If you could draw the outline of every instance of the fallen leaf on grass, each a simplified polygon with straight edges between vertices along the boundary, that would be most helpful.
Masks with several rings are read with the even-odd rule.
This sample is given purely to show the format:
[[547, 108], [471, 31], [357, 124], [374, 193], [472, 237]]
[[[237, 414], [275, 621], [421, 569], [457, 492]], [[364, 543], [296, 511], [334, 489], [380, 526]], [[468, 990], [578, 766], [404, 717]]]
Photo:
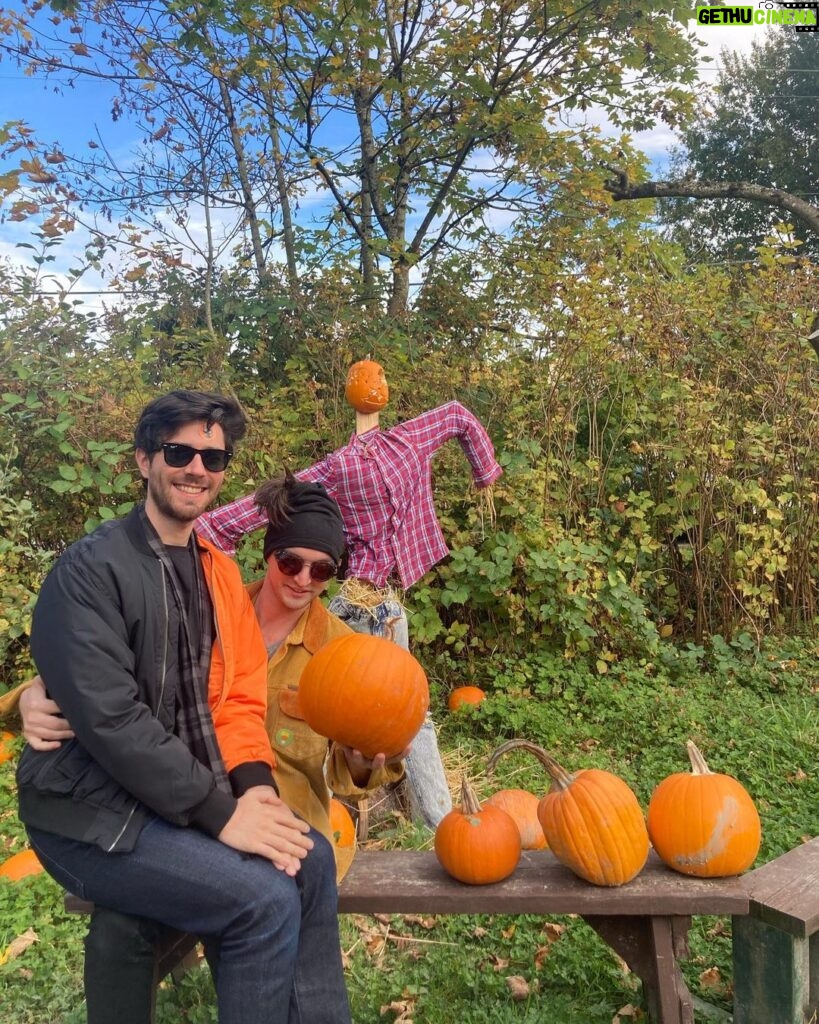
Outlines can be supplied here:
[[391, 1012], [397, 1015], [394, 1019], [394, 1024], [412, 1024], [414, 1005], [414, 1000], [395, 1000], [388, 1004], [380, 1007], [380, 1017]]
[[33, 929], [29, 929], [15, 938], [6, 949], [0, 952], [0, 965], [4, 964], [18, 957], [27, 949], [39, 940], [37, 933]]
[[529, 998], [530, 990], [528, 982], [521, 976], [510, 976], [505, 979], [513, 1001], [523, 1001]]
[[711, 990], [721, 988], [723, 984], [720, 972], [717, 967], [712, 967], [700, 973], [699, 978], [700, 985], [705, 989]]
[[612, 1024], [621, 1024], [625, 1020], [639, 1021], [643, 1019], [645, 1015], [642, 1009], [632, 1004], [627, 1004], [619, 1009], [612, 1019]]

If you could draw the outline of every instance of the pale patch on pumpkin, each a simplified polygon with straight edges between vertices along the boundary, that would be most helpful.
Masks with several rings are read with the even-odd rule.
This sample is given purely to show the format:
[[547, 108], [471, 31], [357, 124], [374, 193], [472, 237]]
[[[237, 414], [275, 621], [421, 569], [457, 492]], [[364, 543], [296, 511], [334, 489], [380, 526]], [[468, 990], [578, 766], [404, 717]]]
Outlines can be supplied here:
[[699, 850], [686, 854], [676, 854], [673, 858], [674, 863], [683, 866], [700, 866], [708, 863], [724, 852], [727, 845], [731, 838], [731, 834], [736, 828], [736, 821], [739, 811], [739, 805], [735, 798], [728, 795], [725, 799], [711, 834], [706, 845]]

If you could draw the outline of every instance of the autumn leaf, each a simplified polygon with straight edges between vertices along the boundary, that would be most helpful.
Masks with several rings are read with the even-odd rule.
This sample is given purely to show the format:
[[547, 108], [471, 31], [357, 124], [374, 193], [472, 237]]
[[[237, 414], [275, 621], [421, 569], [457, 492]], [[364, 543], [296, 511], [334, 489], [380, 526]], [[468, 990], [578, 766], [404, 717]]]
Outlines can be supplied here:
[[632, 1021], [638, 1021], [643, 1019], [645, 1015], [642, 1009], [631, 1004], [627, 1004], [620, 1008], [612, 1019], [612, 1024], [622, 1024], [622, 1022], [627, 1020]]
[[33, 929], [29, 929], [15, 938], [6, 949], [0, 952], [0, 965], [4, 964], [20, 956], [27, 949], [39, 940], [39, 937]]
[[702, 988], [712, 990], [721, 988], [723, 984], [720, 972], [717, 967], [712, 967], [702, 972], [699, 976], [699, 981]]
[[530, 988], [526, 979], [521, 976], [510, 976], [505, 979], [513, 1001], [523, 1001], [529, 998], [530, 994]]

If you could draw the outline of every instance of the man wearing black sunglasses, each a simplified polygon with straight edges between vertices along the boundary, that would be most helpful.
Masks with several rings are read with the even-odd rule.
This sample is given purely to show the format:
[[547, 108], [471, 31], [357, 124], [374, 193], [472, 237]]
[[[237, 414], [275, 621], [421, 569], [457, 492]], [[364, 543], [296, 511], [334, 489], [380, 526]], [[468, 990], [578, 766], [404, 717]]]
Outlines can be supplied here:
[[[216, 984], [220, 1024], [341, 1024], [350, 1020], [340, 955], [333, 850], [326, 837], [295, 815], [273, 781], [279, 772], [265, 725], [267, 655], [258, 622], [234, 562], [193, 534], [193, 523], [218, 493], [234, 442], [244, 435], [245, 417], [237, 402], [215, 394], [179, 391], [155, 400], [144, 409], [135, 434], [136, 462], [146, 486], [145, 502], [123, 520], [107, 522], [63, 553], [45, 581], [34, 613], [32, 652], [44, 683], [71, 724], [66, 743], [31, 743], [23, 752], [18, 770], [19, 810], [36, 853], [56, 880], [97, 905], [87, 940], [86, 987], [89, 1023], [144, 1024], [152, 1016], [154, 922], [203, 937]], [[312, 565], [291, 580], [311, 580]]]

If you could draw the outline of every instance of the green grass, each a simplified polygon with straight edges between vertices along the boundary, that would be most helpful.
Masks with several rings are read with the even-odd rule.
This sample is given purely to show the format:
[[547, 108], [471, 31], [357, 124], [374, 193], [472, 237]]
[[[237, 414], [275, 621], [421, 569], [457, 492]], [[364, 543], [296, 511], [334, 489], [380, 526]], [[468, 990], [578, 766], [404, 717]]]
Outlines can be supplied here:
[[[450, 716], [437, 699], [442, 749], [447, 763], [466, 766], [482, 794], [507, 784], [545, 791], [544, 771], [531, 755], [515, 752], [502, 759], [493, 780], [482, 771], [493, 748], [511, 736], [525, 737], [548, 748], [569, 769], [601, 766], [624, 776], [645, 806], [655, 785], [669, 773], [686, 769], [685, 740], [694, 738], [714, 770], [736, 775], [754, 796], [764, 825], [759, 864], [819, 832], [819, 712], [816, 644], [789, 642], [755, 656], [721, 654], [720, 664], [709, 664], [703, 653], [667, 650], [657, 663], [616, 666], [602, 676], [545, 655], [533, 654], [487, 679], [488, 700], [478, 708]], [[578, 918], [403, 916], [342, 918], [342, 939], [355, 1024], [410, 1020], [417, 1024], [521, 1024], [547, 1019], [553, 1024], [610, 1024], [619, 1010], [634, 1006], [637, 1016], [623, 1015], [623, 1024], [645, 1018], [639, 982], [593, 931]], [[81, 977], [83, 920], [63, 912], [61, 891], [45, 876], [14, 885], [0, 882], [0, 958], [13, 940], [32, 928], [38, 937], [21, 955], [0, 965], [0, 997], [4, 1024], [80, 1024], [83, 1020]], [[697, 918], [690, 933], [691, 956], [682, 969], [694, 996], [704, 1002], [697, 1012], [697, 1024], [726, 1018], [731, 1008], [730, 919]], [[216, 1020], [212, 989], [206, 968], [189, 973], [180, 984], [166, 983], [158, 995], [158, 1024], [182, 1021], [207, 1024]], [[0, 767], [0, 859], [23, 843], [22, 831], [14, 813], [13, 762]], [[429, 835], [394, 818], [378, 825], [380, 844], [409, 847], [429, 845]], [[440, 694], [456, 680], [437, 680]]]

